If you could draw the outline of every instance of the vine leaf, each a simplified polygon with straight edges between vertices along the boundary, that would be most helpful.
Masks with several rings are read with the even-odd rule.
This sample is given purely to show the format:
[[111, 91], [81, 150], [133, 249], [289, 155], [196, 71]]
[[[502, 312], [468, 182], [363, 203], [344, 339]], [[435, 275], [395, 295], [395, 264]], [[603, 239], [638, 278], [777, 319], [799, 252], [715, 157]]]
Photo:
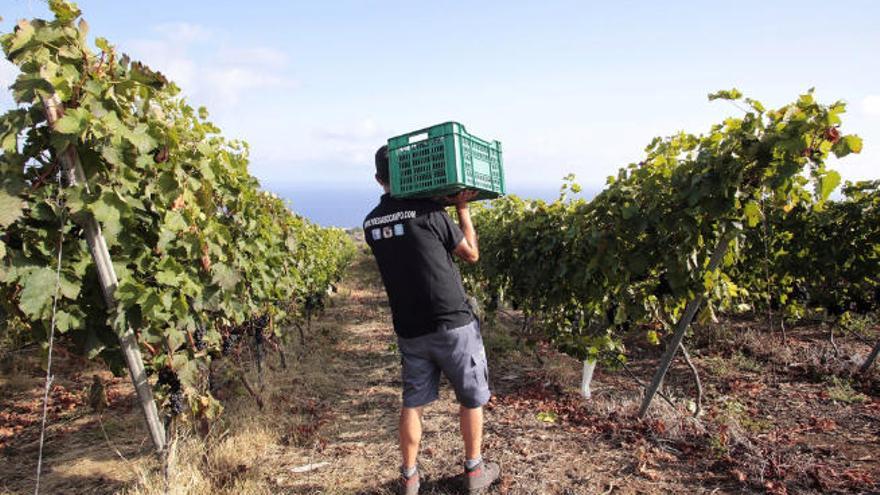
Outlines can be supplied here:
[[220, 286], [224, 290], [230, 290], [234, 288], [239, 281], [240, 277], [237, 272], [223, 262], [212, 265], [211, 270], [213, 273], [212, 282]]
[[59, 119], [55, 125], [55, 130], [62, 134], [68, 134], [77, 135], [81, 134], [86, 127], [87, 121], [82, 117], [84, 117], [82, 113], [74, 111], [69, 111], [60, 119]]
[[19, 278], [19, 283], [23, 288], [20, 296], [19, 307], [26, 315], [35, 320], [43, 319], [49, 316], [54, 293], [55, 279], [55, 273], [51, 268], [45, 267], [35, 267], [23, 271]]
[[35, 30], [32, 24], [26, 20], [22, 20], [17, 23], [14, 35], [8, 49], [10, 54], [22, 48], [28, 44], [34, 36]]
[[11, 225], [23, 216], [24, 210], [26, 206], [26, 202], [19, 197], [10, 193], [4, 189], [0, 189], [0, 227], [5, 228]]
[[156, 140], [148, 134], [146, 124], [140, 124], [133, 129], [126, 137], [129, 142], [142, 154], [147, 154], [157, 146]]
[[819, 186], [820, 200], [823, 201], [827, 199], [831, 193], [837, 188], [841, 181], [841, 175], [837, 172], [832, 170], [826, 172], [819, 180]]
[[760, 208], [756, 202], [750, 201], [745, 205], [744, 210], [744, 214], [746, 218], [749, 227], [755, 227], [760, 223], [762, 215]]
[[77, 316], [62, 310], [58, 310], [56, 317], [56, 322], [57, 328], [60, 332], [64, 333], [72, 329], [80, 328], [82, 324], [82, 320]]
[[121, 214], [127, 207], [122, 199], [112, 192], [106, 191], [95, 202], [90, 205], [90, 209], [100, 223], [107, 242], [109, 247], [118, 243], [117, 237], [122, 229], [121, 218]]
[[81, 11], [72, 3], [65, 0], [50, 0], [49, 3], [50, 8], [60, 22], [64, 23], [68, 23], [74, 20], [81, 15]]

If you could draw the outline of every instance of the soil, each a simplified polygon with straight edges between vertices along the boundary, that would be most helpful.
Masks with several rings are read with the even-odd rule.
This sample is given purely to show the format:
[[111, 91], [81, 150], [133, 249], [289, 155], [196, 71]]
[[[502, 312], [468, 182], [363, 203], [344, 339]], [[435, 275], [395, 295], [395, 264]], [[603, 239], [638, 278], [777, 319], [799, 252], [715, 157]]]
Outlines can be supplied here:
[[[829, 327], [819, 323], [787, 329], [785, 343], [780, 332], [767, 330], [766, 318], [732, 319], [697, 329], [687, 341], [705, 388], [702, 414], [693, 418], [693, 380], [689, 368], [678, 358], [665, 381], [664, 392], [673, 405], [657, 397], [644, 421], [636, 417], [643, 390], [636, 380], [649, 381], [661, 351], [635, 332], [627, 342], [629, 360], [625, 369], [597, 368], [591, 400], [579, 397], [580, 363], [522, 335], [522, 316], [504, 309], [483, 325], [494, 397], [485, 410], [485, 456], [502, 465], [503, 479], [490, 492], [499, 494], [800, 493], [880, 493], [880, 365], [860, 376], [854, 372], [870, 350], [870, 339], [838, 335], [832, 345]], [[259, 458], [242, 458], [235, 468], [214, 476], [211, 493], [234, 493], [235, 477], [250, 477], [261, 493], [394, 493], [398, 475], [397, 416], [400, 404], [399, 360], [385, 295], [372, 260], [366, 254], [357, 260], [326, 311], [306, 330], [304, 343], [293, 330], [286, 353], [289, 369], [283, 369], [275, 354], [271, 355], [262, 394], [267, 407], [259, 412], [250, 396], [231, 385], [218, 393], [227, 403], [228, 430], [253, 421], [268, 430], [270, 441]], [[113, 493], [143, 490], [143, 470], [158, 469], [149, 452], [149, 441], [129, 384], [59, 348], [50, 402], [41, 493]], [[37, 348], [7, 354], [0, 379], [0, 493], [33, 493], [44, 375]], [[458, 431], [457, 406], [451, 389], [444, 383], [439, 400], [426, 408], [420, 466], [423, 477], [422, 494], [461, 494], [462, 446]], [[99, 414], [88, 405], [89, 387], [96, 373], [106, 385], [109, 406]], [[879, 329], [867, 328], [864, 335], [876, 341]]]

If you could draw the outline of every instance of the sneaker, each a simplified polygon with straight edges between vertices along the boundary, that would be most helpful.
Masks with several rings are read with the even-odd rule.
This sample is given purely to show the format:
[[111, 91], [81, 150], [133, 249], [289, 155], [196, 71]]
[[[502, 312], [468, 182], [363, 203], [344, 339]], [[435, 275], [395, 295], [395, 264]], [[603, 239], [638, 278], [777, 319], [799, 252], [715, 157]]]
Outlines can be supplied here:
[[499, 479], [500, 473], [500, 467], [495, 463], [481, 461], [477, 466], [469, 470], [465, 467], [465, 482], [468, 493], [473, 494], [478, 493], [490, 486]]
[[402, 495], [416, 495], [419, 493], [420, 481], [420, 476], [418, 470], [414, 475], [408, 478], [401, 476], [399, 480], [399, 493]]

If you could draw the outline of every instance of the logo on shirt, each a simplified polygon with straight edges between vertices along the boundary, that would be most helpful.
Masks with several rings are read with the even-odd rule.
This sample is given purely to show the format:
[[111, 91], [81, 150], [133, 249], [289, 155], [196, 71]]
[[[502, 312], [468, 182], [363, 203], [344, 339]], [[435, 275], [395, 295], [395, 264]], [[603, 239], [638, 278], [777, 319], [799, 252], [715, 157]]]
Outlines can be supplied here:
[[377, 240], [381, 239], [382, 234], [380, 228], [375, 228], [371, 230], [372, 234], [372, 238], [373, 240]]
[[370, 218], [365, 221], [364, 226], [365, 229], [371, 227], [383, 224], [391, 223], [403, 220], [412, 219], [416, 218], [417, 214], [416, 210], [408, 210], [406, 211], [400, 211], [379, 217]]
[[391, 238], [394, 234], [392, 227], [388, 226], [382, 228], [382, 234], [383, 238], [388, 239], [386, 238]]
[[393, 228], [395, 237], [396, 236], [403, 236], [404, 234], [404, 225], [401, 223], [397, 224], [395, 224]]

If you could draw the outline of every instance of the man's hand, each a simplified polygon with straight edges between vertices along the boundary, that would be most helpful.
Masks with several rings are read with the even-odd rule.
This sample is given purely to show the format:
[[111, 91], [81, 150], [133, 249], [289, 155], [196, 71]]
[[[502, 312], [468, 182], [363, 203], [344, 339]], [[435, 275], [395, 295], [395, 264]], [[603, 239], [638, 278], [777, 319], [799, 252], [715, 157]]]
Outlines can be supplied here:
[[450, 204], [455, 205], [457, 209], [467, 208], [470, 201], [474, 199], [479, 195], [478, 191], [472, 190], [463, 190], [452, 196], [446, 196], [444, 199]]
[[478, 192], [471, 190], [464, 190], [453, 196], [447, 196], [446, 199], [455, 205], [459, 219], [459, 224], [465, 236], [453, 252], [456, 255], [465, 261], [472, 264], [477, 262], [479, 258], [479, 251], [476, 232], [471, 221], [468, 202], [472, 200], [477, 196]]

